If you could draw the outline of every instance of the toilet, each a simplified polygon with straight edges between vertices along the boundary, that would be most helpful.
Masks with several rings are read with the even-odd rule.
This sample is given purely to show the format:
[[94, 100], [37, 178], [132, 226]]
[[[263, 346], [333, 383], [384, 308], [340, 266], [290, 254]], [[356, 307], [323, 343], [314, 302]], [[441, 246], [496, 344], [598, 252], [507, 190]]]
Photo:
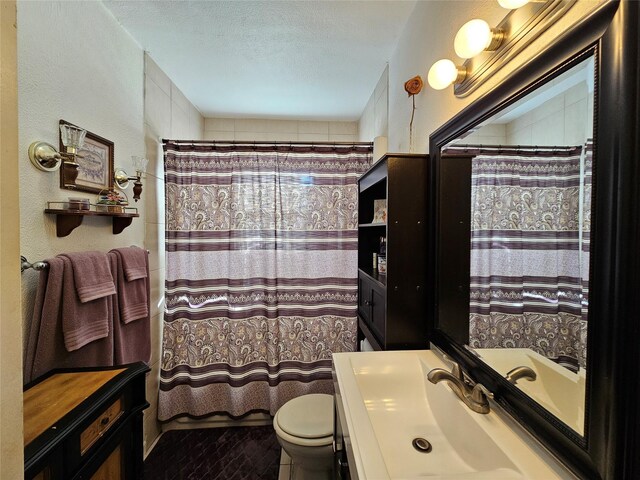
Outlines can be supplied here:
[[333, 478], [333, 419], [334, 411], [333, 396], [325, 394], [308, 394], [293, 399], [284, 404], [276, 413], [273, 422], [278, 441], [283, 449], [291, 459], [291, 480], [329, 480]]

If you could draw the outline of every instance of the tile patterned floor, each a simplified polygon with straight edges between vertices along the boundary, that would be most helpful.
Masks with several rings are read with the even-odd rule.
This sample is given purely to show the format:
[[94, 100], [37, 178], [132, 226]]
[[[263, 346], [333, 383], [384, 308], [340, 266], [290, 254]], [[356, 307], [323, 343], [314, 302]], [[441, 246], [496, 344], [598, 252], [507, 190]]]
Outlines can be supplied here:
[[[272, 426], [260, 426], [258, 427], [240, 427], [187, 430], [175, 430], [164, 433], [145, 461], [145, 480], [278, 480], [280, 463], [287, 462], [286, 456], [281, 458], [281, 450]], [[282, 469], [288, 472], [288, 466]]]

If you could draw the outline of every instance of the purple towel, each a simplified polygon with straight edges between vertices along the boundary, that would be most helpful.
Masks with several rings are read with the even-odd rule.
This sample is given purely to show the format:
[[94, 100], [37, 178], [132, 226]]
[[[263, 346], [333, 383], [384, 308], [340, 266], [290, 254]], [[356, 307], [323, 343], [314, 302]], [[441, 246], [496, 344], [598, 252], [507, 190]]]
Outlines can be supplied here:
[[[70, 352], [78, 349], [91, 342], [108, 336], [112, 319], [112, 313], [109, 307], [111, 299], [105, 296], [83, 303], [76, 293], [78, 289], [76, 280], [78, 268], [72, 266], [72, 261], [65, 255], [60, 255], [64, 265], [62, 301], [62, 325], [65, 347]], [[115, 284], [113, 288], [115, 294]]]
[[27, 346], [24, 356], [23, 365], [24, 383], [28, 383], [47, 371], [34, 368], [41, 356], [49, 360], [50, 355], [48, 346], [43, 345], [40, 337], [54, 339], [62, 292], [63, 263], [60, 258], [44, 260], [50, 267], [41, 271], [35, 297], [33, 314], [28, 331]]
[[[149, 362], [151, 354], [150, 322], [148, 301], [150, 297], [149, 292], [149, 286], [148, 269], [146, 269], [147, 278], [140, 279], [130, 282], [125, 281], [120, 252], [113, 250], [108, 255], [113, 275], [116, 280], [118, 295], [112, 297], [114, 349], [114, 360], [117, 365], [140, 361]], [[123, 293], [128, 290], [131, 284], [142, 284], [145, 288], [145, 296], [147, 315], [134, 321], [124, 322], [121, 318], [122, 305], [127, 302]]]
[[107, 257], [105, 253], [94, 251], [78, 252], [59, 255], [68, 259], [72, 267], [75, 286], [81, 303], [86, 303], [107, 296], [115, 294], [116, 292]]
[[[147, 272], [148, 268], [147, 255], [146, 251], [137, 247], [122, 248], [114, 249], [109, 252], [117, 255], [118, 259], [117, 270], [112, 272], [113, 277], [117, 279], [118, 286], [117, 290], [120, 321], [125, 324], [138, 319], [147, 317], [149, 313], [148, 277]], [[131, 280], [126, 276], [126, 259], [136, 259], [136, 263], [141, 253], [142, 256], [144, 275]]]
[[148, 274], [148, 268], [147, 261], [148, 255], [145, 250], [135, 246], [111, 250], [120, 252], [123, 270], [126, 280], [130, 282], [138, 279], [147, 278]]
[[[29, 329], [29, 333], [24, 362], [24, 383], [30, 382], [54, 368], [66, 368], [108, 366], [113, 365], [113, 338], [111, 334], [87, 344], [83, 347], [70, 352], [65, 347], [63, 331], [63, 298], [65, 294], [63, 286], [64, 272], [64, 262], [62, 256], [46, 260], [50, 268], [40, 272], [40, 278], [35, 300], [32, 320]], [[111, 301], [107, 302], [108, 318], [112, 318]], [[75, 296], [75, 289], [70, 291]]]

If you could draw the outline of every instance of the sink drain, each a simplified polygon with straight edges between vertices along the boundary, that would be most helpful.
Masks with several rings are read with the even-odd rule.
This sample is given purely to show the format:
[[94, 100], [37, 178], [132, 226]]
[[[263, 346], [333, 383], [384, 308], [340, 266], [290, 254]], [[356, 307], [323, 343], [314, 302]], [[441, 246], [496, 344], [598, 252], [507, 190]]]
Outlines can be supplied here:
[[420, 438], [415, 438], [412, 442], [413, 447], [418, 451], [424, 453], [428, 453], [432, 451], [432, 446], [429, 441], [423, 438], [418, 437]]

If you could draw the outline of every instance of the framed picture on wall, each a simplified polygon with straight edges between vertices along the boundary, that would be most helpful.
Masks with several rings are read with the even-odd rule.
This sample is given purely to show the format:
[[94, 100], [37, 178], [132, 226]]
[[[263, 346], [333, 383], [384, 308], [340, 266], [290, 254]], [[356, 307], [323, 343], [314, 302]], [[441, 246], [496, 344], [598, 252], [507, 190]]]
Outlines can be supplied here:
[[[79, 150], [75, 161], [79, 164], [78, 171], [78, 176], [75, 182], [76, 188], [64, 187], [63, 169], [60, 169], [60, 187], [72, 190], [97, 193], [105, 189], [113, 189], [114, 156], [114, 143], [87, 130], [83, 146]], [[64, 151], [64, 146], [60, 137], [60, 151]], [[74, 125], [61, 119], [60, 124]]]

